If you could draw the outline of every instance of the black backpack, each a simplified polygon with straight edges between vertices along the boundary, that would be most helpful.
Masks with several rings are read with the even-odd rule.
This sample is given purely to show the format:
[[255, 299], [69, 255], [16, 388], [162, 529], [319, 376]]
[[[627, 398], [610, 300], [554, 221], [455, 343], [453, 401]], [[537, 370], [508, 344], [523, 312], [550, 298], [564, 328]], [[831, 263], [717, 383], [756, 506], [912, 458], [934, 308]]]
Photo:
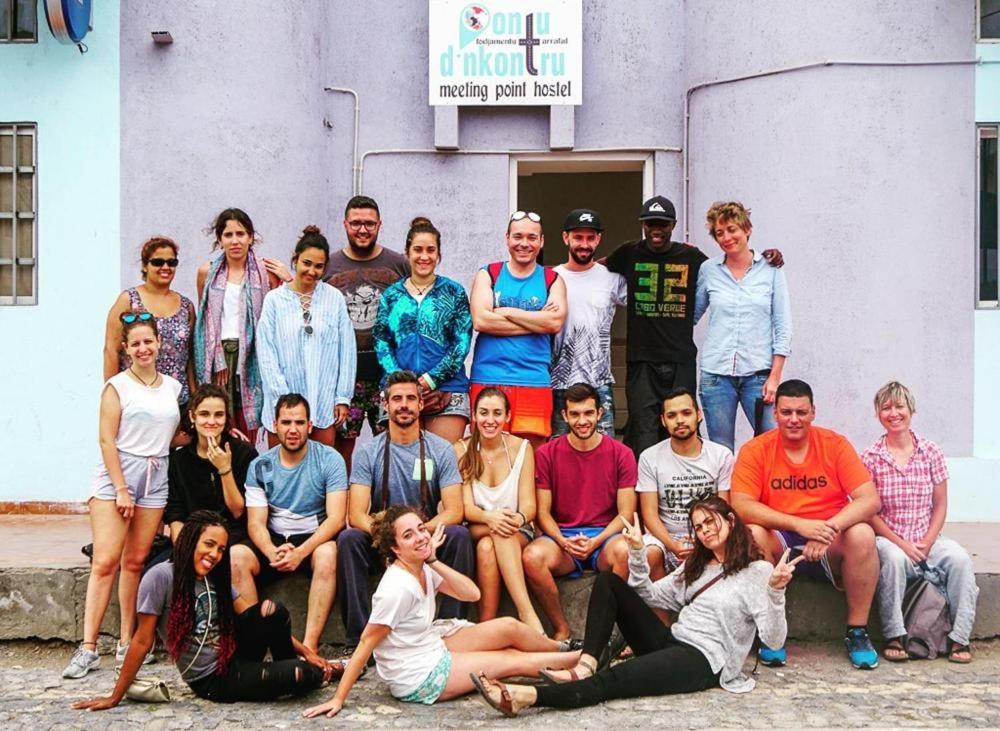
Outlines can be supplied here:
[[946, 598], [937, 585], [925, 579], [921, 579], [908, 588], [904, 596], [903, 605], [904, 624], [907, 632], [904, 648], [910, 657], [916, 659], [932, 659], [947, 652], [948, 635], [952, 628]]

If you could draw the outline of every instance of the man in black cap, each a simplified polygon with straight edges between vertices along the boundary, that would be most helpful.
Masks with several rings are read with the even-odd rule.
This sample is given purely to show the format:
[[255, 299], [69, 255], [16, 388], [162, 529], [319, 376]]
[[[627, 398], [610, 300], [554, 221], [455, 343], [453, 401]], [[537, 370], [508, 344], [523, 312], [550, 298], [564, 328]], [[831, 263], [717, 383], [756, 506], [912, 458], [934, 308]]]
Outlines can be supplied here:
[[[696, 393], [696, 363], [697, 349], [693, 340], [695, 291], [701, 264], [709, 258], [697, 248], [688, 244], [670, 241], [677, 220], [674, 203], [662, 196], [656, 196], [644, 202], [639, 218], [643, 225], [644, 239], [624, 243], [606, 259], [607, 270], [626, 277], [628, 300], [626, 360], [626, 390], [628, 401], [628, 419], [623, 440], [637, 455], [668, 437], [659, 418], [662, 399], [671, 389], [682, 386]], [[768, 249], [763, 256], [774, 266], [782, 265], [780, 252]]]
[[611, 272], [594, 258], [603, 230], [600, 215], [592, 209], [575, 209], [568, 214], [563, 227], [563, 240], [568, 249], [568, 261], [555, 268], [566, 285], [568, 309], [567, 318], [556, 338], [552, 371], [553, 407], [552, 431], [554, 437], [568, 433], [568, 426], [562, 414], [565, 404], [565, 390], [575, 383], [585, 383], [596, 388], [603, 414], [596, 428], [602, 433], [614, 437], [613, 377], [611, 371], [611, 328], [616, 308], [626, 303], [626, 284], [623, 276]]

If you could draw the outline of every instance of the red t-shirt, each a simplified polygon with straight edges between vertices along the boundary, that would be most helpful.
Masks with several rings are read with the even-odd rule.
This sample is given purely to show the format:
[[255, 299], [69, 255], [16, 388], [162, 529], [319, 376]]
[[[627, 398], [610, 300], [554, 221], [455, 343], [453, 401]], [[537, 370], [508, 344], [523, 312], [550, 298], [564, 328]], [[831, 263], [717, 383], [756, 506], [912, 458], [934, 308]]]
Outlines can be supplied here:
[[536, 489], [552, 491], [551, 514], [560, 528], [595, 527], [605, 528], [618, 515], [617, 493], [620, 488], [634, 488], [637, 481], [637, 465], [632, 451], [622, 443], [610, 437], [604, 437], [596, 448], [590, 451], [578, 451], [569, 442], [568, 436], [562, 436], [543, 445], [536, 453]]
[[809, 430], [808, 438], [809, 444], [806, 460], [798, 464], [791, 462], [782, 446], [778, 429], [774, 429], [747, 442], [740, 450], [732, 478], [732, 491], [745, 494], [782, 513], [806, 519], [825, 520], [837, 514], [849, 501], [849, 494], [865, 483], [871, 481], [871, 475], [846, 437], [827, 429], [813, 426]]

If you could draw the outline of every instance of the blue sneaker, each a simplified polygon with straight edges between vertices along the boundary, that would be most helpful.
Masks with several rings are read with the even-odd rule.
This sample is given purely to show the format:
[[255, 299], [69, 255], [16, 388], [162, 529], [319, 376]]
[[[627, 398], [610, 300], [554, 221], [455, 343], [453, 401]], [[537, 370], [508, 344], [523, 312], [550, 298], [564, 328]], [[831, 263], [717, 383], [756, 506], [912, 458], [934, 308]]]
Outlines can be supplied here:
[[781, 667], [786, 665], [787, 655], [785, 647], [774, 649], [761, 645], [758, 651], [758, 657], [760, 662], [765, 665], [771, 667]]
[[856, 669], [875, 669], [878, 665], [878, 656], [872, 644], [866, 629], [862, 628], [854, 628], [849, 631], [844, 641], [850, 661]]

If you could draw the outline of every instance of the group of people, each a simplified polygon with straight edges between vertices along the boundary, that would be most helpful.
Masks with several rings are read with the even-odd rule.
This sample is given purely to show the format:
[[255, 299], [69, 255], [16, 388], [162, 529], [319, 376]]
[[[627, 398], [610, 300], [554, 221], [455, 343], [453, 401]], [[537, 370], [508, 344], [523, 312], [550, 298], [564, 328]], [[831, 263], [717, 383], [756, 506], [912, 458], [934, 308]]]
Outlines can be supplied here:
[[[598, 261], [602, 219], [593, 209], [573, 209], [562, 226], [568, 261], [551, 269], [537, 262], [544, 243], [540, 216], [527, 210], [511, 215], [505, 236], [510, 258], [479, 269], [468, 297], [460, 284], [438, 273], [442, 235], [426, 217], [413, 219], [401, 255], [377, 243], [382, 220], [376, 201], [357, 195], [344, 210], [345, 247], [334, 253], [318, 228], [307, 226], [293, 251], [290, 268], [255, 254], [256, 231], [245, 211], [227, 208], [212, 225], [217, 252], [197, 271], [198, 305], [171, 289], [179, 250], [172, 240], [154, 237], [141, 248], [143, 284], [122, 293], [108, 316], [100, 426], [101, 463], [88, 502], [95, 540], [82, 639], [63, 676], [78, 679], [100, 664], [96, 639], [119, 570], [121, 672], [112, 696], [77, 705], [103, 709], [120, 701], [160, 633], [185, 682], [201, 697], [225, 702], [302, 694], [342, 674], [335, 698], [306, 712], [335, 714], [373, 655], [379, 675], [400, 700], [431, 703], [475, 690], [509, 716], [530, 705], [576, 707], [618, 697], [692, 691], [716, 685], [740, 693], [754, 686], [740, 671], [757, 631], [765, 664], [785, 663], [784, 589], [796, 568], [829, 580], [847, 595], [846, 648], [854, 667], [874, 668], [879, 660], [865, 628], [877, 593], [888, 661], [907, 660], [901, 601], [907, 582], [933, 569], [944, 583], [953, 622], [948, 659], [968, 663], [977, 592], [970, 557], [959, 545], [940, 535], [946, 512], [947, 472], [940, 448], [912, 431], [913, 395], [895, 381], [878, 390], [874, 409], [886, 433], [860, 457], [844, 436], [811, 424], [816, 412], [808, 383], [781, 378], [791, 339], [790, 307], [780, 251], [752, 251], [750, 211], [737, 202], [714, 204], [705, 220], [722, 253], [711, 260], [694, 246], [670, 241], [676, 218], [673, 203], [659, 195], [645, 202], [640, 213], [644, 236]], [[627, 307], [627, 420], [624, 443], [615, 440], [609, 334], [617, 306]], [[555, 579], [597, 570], [583, 642], [572, 639]], [[287, 609], [259, 595], [270, 582], [299, 572], [311, 578], [303, 640], [293, 638]], [[330, 663], [317, 652], [337, 592], [347, 639], [342, 663]], [[637, 658], [611, 667], [603, 651], [616, 623]], [[143, 572], [154, 537], [165, 523], [173, 542], [172, 558]], [[736, 412], [741, 406], [755, 435], [734, 457]], [[693, 327], [707, 311], [711, 317], [697, 374]], [[542, 676], [549, 686], [510, 686], [497, 679], [517, 675]], [[519, 619], [497, 617], [504, 587]], [[366, 419], [375, 436], [354, 449]], [[368, 577], [384, 571], [377, 590], [369, 597]], [[475, 602], [479, 625], [465, 619]], [[469, 376], [464, 366], [476, 333]]]

